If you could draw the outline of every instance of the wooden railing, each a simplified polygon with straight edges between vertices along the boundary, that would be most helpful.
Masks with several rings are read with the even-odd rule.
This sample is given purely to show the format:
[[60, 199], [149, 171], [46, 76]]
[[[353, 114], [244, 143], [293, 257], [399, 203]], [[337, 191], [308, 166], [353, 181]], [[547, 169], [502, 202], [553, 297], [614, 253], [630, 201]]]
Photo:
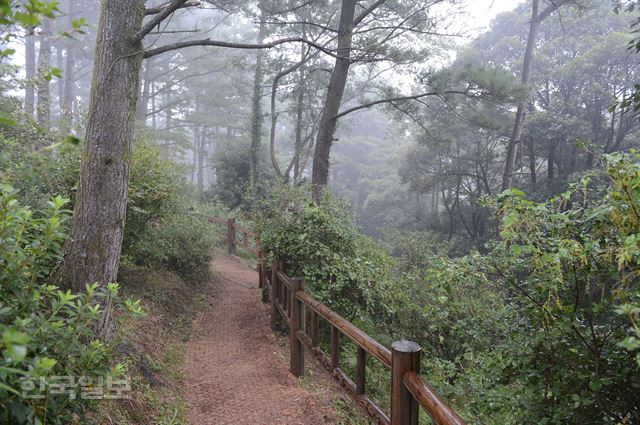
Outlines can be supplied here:
[[[323, 366], [327, 368], [360, 408], [379, 425], [417, 425], [419, 420], [419, 406], [423, 408], [435, 425], [464, 425], [465, 423], [420, 376], [422, 348], [412, 341], [399, 341], [392, 344], [390, 350], [357, 327], [305, 292], [305, 283], [302, 278], [290, 277], [285, 273], [283, 261], [273, 261], [269, 270], [265, 262], [267, 255], [260, 249], [259, 237], [243, 227], [235, 224], [235, 220], [207, 217], [209, 221], [227, 225], [228, 252], [234, 255], [236, 245], [255, 253], [258, 260], [259, 286], [263, 288], [264, 300], [271, 302], [271, 328], [277, 331], [282, 323], [288, 328], [290, 341], [290, 372], [297, 377], [303, 376], [305, 369], [305, 349], [315, 356]], [[390, 410], [389, 415], [368, 396], [366, 391], [367, 357], [372, 357], [391, 372]], [[341, 343], [339, 335], [343, 335], [357, 346], [355, 383], [340, 366]], [[319, 340], [320, 318], [330, 325], [330, 355], [320, 347]], [[249, 247], [248, 240], [251, 236], [255, 242], [256, 248]], [[236, 237], [238, 231], [244, 235], [240, 241]]]
[[228, 255], [237, 255], [237, 248], [239, 247], [256, 256], [257, 260], [257, 269], [259, 273], [259, 288], [264, 288], [264, 283], [263, 278], [265, 265], [264, 263], [265, 253], [261, 251], [260, 244], [260, 239], [259, 235], [245, 227], [237, 224], [235, 218], [228, 218], [228, 219], [212, 216], [202, 214], [201, 217], [210, 222], [219, 224], [226, 227], [226, 231], [227, 251]]
[[[204, 218], [213, 223], [218, 223], [227, 227], [227, 247], [229, 255], [237, 255], [237, 247], [240, 247], [255, 255], [259, 254], [259, 236], [247, 228], [236, 223], [234, 218], [225, 219], [212, 216], [203, 215]], [[255, 243], [252, 247], [251, 243]]]

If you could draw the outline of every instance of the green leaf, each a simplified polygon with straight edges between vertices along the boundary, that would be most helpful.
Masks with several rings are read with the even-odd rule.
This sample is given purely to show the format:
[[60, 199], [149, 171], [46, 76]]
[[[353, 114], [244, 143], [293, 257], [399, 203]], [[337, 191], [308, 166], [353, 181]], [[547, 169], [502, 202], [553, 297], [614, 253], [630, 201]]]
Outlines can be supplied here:
[[1, 382], [0, 383], [0, 388], [6, 390], [6, 391], [16, 395], [20, 396], [20, 394], [18, 391], [11, 387]]

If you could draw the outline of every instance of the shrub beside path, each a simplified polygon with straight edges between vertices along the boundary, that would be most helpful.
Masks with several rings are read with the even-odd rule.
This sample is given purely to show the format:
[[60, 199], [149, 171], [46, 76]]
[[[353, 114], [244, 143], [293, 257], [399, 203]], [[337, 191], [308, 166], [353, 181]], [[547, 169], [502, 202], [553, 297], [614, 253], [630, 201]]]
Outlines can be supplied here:
[[186, 419], [188, 424], [197, 425], [213, 424], [217, 425], [236, 424], [266, 425], [279, 424], [326, 424], [335, 423], [330, 402], [300, 386], [298, 380], [289, 373], [287, 360], [283, 354], [283, 348], [269, 326], [269, 308], [260, 301], [260, 291], [257, 286], [258, 276], [256, 272], [244, 266], [237, 259], [220, 255], [212, 262], [215, 276], [209, 284], [206, 294], [206, 307], [193, 324], [193, 331], [187, 347], [184, 375], [187, 407]]

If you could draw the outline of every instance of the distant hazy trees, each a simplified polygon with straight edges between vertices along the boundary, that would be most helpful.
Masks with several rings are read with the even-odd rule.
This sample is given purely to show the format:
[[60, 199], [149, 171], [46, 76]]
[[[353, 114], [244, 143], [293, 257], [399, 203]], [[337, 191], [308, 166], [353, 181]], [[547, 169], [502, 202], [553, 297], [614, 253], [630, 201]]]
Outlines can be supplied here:
[[[640, 143], [640, 124], [631, 111], [611, 108], [615, 101], [631, 97], [638, 78], [638, 58], [626, 49], [632, 37], [629, 33], [629, 15], [612, 13], [611, 4], [599, 3], [579, 12], [570, 6], [559, 10], [561, 17], [550, 16], [537, 28], [536, 59], [532, 62], [526, 86], [520, 84], [523, 62], [522, 52], [526, 51], [531, 26], [524, 12], [533, 5], [529, 3], [497, 18], [490, 31], [478, 37], [458, 58], [452, 69], [469, 64], [494, 67], [496, 80], [505, 89], [512, 85], [513, 99], [480, 103], [450, 102], [447, 109], [424, 109], [417, 119], [425, 128], [418, 137], [416, 146], [407, 153], [401, 169], [403, 180], [424, 200], [437, 196], [437, 206], [434, 201], [417, 226], [430, 228], [449, 238], [462, 238], [481, 245], [496, 228], [487, 225], [489, 217], [478, 202], [483, 195], [497, 196], [505, 187], [522, 188], [541, 200], [566, 189], [567, 183], [587, 171], [600, 165], [603, 154], [637, 147]], [[513, 145], [514, 103], [526, 112], [527, 119], [521, 123], [519, 143], [523, 148], [509, 154]], [[512, 170], [505, 186], [505, 164], [512, 160]], [[434, 217], [447, 218], [443, 223]]]
[[[554, 12], [561, 7], [567, 4], [575, 3], [575, 1], [567, 0], [560, 0], [551, 2], [547, 5], [541, 5], [541, 0], [531, 0], [531, 17], [529, 25], [529, 30], [523, 60], [521, 74], [521, 84], [526, 87], [529, 84], [539, 30], [542, 23], [546, 19]], [[512, 134], [507, 147], [504, 171], [503, 176], [502, 187], [503, 191], [512, 186], [513, 176], [513, 170], [517, 153], [517, 149], [521, 142], [523, 130], [527, 100], [524, 99], [518, 103]]]

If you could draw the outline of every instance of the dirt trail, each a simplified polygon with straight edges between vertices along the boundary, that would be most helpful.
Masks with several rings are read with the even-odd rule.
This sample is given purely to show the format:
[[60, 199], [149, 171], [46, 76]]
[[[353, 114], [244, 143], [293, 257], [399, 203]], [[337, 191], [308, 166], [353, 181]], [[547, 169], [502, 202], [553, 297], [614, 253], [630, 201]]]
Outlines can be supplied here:
[[313, 395], [299, 386], [298, 382], [288, 371], [288, 367], [276, 337], [269, 328], [268, 307], [260, 302], [260, 291], [257, 287], [257, 273], [243, 265], [235, 259], [225, 256], [218, 256], [212, 264], [217, 276], [211, 281], [207, 296], [207, 306], [194, 323], [193, 332], [187, 347], [184, 377], [187, 390], [185, 396], [188, 407], [186, 418], [188, 424], [197, 425], [213, 424], [217, 425], [230, 424], [266, 425], [279, 424], [325, 424], [333, 422], [322, 401], [315, 400]]

